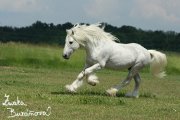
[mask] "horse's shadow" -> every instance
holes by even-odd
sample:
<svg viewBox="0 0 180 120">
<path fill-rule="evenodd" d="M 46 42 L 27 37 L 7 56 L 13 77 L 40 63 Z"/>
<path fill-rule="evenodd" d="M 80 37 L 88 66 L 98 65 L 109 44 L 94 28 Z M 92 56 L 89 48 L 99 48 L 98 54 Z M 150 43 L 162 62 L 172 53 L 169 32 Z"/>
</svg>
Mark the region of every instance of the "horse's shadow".
<svg viewBox="0 0 180 120">
<path fill-rule="evenodd" d="M 87 91 L 83 91 L 75 93 L 71 93 L 67 91 L 60 91 L 58 92 L 51 92 L 52 95 L 82 95 L 95 96 L 102 96 L 106 97 L 109 96 L 107 93 L 103 92 Z M 116 97 L 125 97 L 125 93 L 118 93 L 117 92 Z"/>
<path fill-rule="evenodd" d="M 95 91 L 97 92 L 93 91 L 83 91 L 75 93 L 71 93 L 67 91 L 61 91 L 57 92 L 51 92 L 52 95 L 70 95 L 75 96 L 73 95 L 78 96 L 86 95 L 91 96 L 99 96 L 108 97 L 109 95 L 105 92 Z M 157 95 L 150 93 L 143 93 L 138 97 L 145 98 L 153 98 L 153 99 L 157 98 Z M 125 97 L 128 98 L 125 96 L 125 92 L 118 92 L 116 95 L 116 97 Z"/>
</svg>

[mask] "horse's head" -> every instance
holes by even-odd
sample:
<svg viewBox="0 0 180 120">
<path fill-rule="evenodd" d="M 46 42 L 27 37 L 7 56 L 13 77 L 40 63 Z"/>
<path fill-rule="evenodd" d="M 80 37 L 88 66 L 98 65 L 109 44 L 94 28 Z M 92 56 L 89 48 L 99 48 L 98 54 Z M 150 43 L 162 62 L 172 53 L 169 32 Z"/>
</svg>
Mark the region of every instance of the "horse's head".
<svg viewBox="0 0 180 120">
<path fill-rule="evenodd" d="M 67 34 L 66 38 L 65 43 L 63 54 L 63 58 L 65 59 L 69 59 L 71 54 L 77 49 L 81 46 L 79 44 L 74 38 L 74 32 L 71 28 L 70 30 L 66 30 Z"/>
</svg>

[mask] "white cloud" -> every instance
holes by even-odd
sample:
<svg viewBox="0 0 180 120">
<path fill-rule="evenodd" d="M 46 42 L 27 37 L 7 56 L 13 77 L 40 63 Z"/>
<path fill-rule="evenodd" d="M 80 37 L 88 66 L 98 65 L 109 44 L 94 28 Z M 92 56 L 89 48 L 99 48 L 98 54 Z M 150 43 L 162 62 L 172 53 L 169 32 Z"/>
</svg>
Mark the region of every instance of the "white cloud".
<svg viewBox="0 0 180 120">
<path fill-rule="evenodd" d="M 85 6 L 85 11 L 87 15 L 93 18 L 98 19 L 106 20 L 107 19 L 113 19 L 111 18 L 115 17 L 116 10 L 121 6 L 117 6 L 120 5 L 119 2 L 119 0 L 91 0 L 91 3 Z"/>
<path fill-rule="evenodd" d="M 120 26 L 125 24 L 130 25 L 144 29 L 152 29 L 173 30 L 180 31 L 180 11 L 179 13 L 180 5 L 180 0 L 0 0 L 0 25 L 7 25 L 20 26 L 29 25 L 35 21 L 40 20 L 44 22 L 52 22 L 56 24 L 60 23 L 64 23 L 68 21 L 73 23 L 82 22 L 87 22 L 91 23 L 98 22 L 106 22 L 115 25 Z"/>
<path fill-rule="evenodd" d="M 42 7 L 39 3 L 40 0 L 0 0 L 0 11 L 16 12 L 31 12 L 38 11 L 42 9 Z"/>
<path fill-rule="evenodd" d="M 178 11 L 178 10 L 180 7 L 180 1 L 178 0 L 135 0 L 134 2 L 134 6 L 131 11 L 130 16 L 139 18 L 148 19 L 152 20 L 153 19 L 161 20 L 165 22 L 178 23 L 180 23 L 180 15 Z"/>
</svg>

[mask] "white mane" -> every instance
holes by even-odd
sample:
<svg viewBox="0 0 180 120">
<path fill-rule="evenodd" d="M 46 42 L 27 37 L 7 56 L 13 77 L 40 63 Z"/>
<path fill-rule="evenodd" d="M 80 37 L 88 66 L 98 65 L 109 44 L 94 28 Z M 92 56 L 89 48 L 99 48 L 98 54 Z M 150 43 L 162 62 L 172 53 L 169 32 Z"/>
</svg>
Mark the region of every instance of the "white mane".
<svg viewBox="0 0 180 120">
<path fill-rule="evenodd" d="M 71 33 L 74 33 L 74 37 L 77 41 L 78 42 L 81 44 L 86 41 L 89 40 L 92 42 L 96 43 L 98 41 L 103 40 L 118 41 L 119 41 L 119 39 L 111 34 L 104 31 L 104 30 L 105 29 L 100 27 L 101 24 L 92 24 L 88 26 L 89 25 L 80 25 L 78 24 L 76 25 L 70 30 L 74 31 Z"/>
</svg>

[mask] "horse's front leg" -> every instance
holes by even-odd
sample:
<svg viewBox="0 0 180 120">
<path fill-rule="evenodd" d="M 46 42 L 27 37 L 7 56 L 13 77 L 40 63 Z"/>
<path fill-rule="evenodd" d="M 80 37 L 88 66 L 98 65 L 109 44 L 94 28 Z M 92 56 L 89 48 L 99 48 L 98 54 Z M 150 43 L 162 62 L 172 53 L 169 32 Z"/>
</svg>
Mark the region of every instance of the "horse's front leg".
<svg viewBox="0 0 180 120">
<path fill-rule="evenodd" d="M 82 86 L 83 82 L 83 78 L 85 75 L 83 70 L 81 73 L 80 72 L 76 79 L 71 85 L 67 85 L 65 86 L 68 91 L 72 93 L 76 92 L 77 88 L 80 88 L 78 87 Z"/>
<path fill-rule="evenodd" d="M 96 64 L 92 65 L 94 66 L 89 67 L 84 70 L 79 74 L 74 82 L 70 85 L 66 85 L 66 89 L 70 92 L 76 92 L 77 89 L 81 86 L 82 86 L 83 82 L 83 78 L 86 76 L 90 76 L 94 71 L 101 69 L 101 65 L 98 63 Z"/>
<path fill-rule="evenodd" d="M 99 83 L 98 78 L 95 73 L 90 73 L 92 74 L 88 74 L 86 77 L 88 84 L 94 86 Z M 89 67 L 91 67 L 90 63 L 87 61 L 86 60 L 85 69 Z"/>
<path fill-rule="evenodd" d="M 87 80 L 88 84 L 94 86 L 99 83 L 98 77 L 94 74 L 96 73 L 92 73 L 88 75 L 87 76 Z"/>
</svg>

